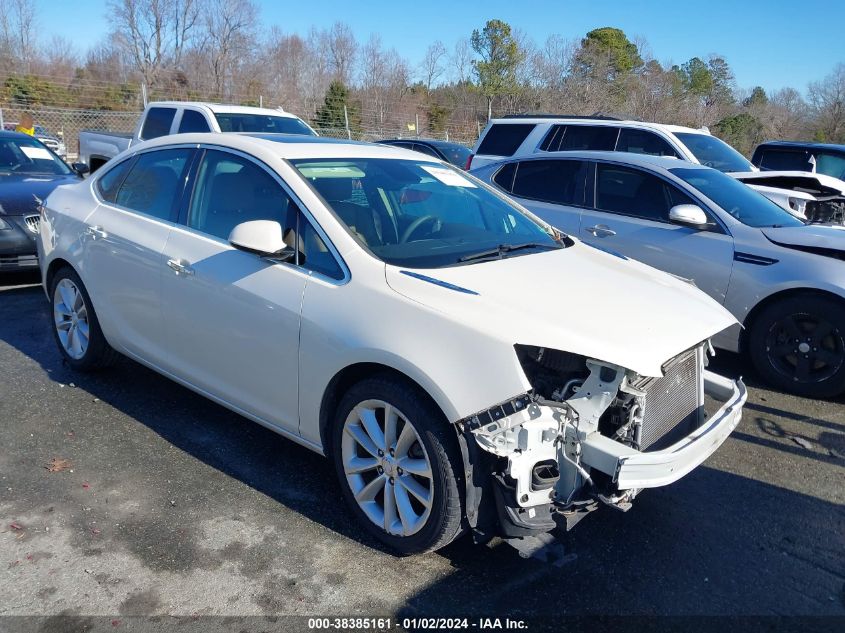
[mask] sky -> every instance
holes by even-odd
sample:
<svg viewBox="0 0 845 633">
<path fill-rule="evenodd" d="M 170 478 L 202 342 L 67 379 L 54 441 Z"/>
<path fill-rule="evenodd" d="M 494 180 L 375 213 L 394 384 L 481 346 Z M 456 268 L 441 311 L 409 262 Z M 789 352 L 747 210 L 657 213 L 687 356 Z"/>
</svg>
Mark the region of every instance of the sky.
<svg viewBox="0 0 845 633">
<path fill-rule="evenodd" d="M 738 87 L 749 88 L 759 84 L 769 92 L 789 85 L 805 93 L 808 82 L 824 78 L 838 62 L 845 62 L 845 38 L 841 32 L 845 17 L 845 0 L 689 0 L 559 0 L 555 1 L 493 0 L 482 2 L 448 0 L 402 1 L 398 0 L 320 1 L 258 0 L 264 29 L 276 25 L 286 32 L 306 34 L 311 27 L 326 28 L 336 21 L 348 22 L 361 43 L 377 32 L 386 48 L 393 47 L 413 64 L 419 63 L 429 43 L 440 38 L 450 51 L 457 40 L 482 27 L 487 19 L 500 19 L 527 33 L 539 45 L 552 33 L 571 39 L 580 38 L 590 30 L 607 25 L 620 28 L 631 38 L 642 35 L 648 42 L 654 59 L 680 64 L 694 56 L 705 57 L 712 53 L 724 56 L 734 70 Z M 39 22 L 38 33 L 43 43 L 56 33 L 70 39 L 82 54 L 108 32 L 105 0 L 37 0 Z"/>
</svg>

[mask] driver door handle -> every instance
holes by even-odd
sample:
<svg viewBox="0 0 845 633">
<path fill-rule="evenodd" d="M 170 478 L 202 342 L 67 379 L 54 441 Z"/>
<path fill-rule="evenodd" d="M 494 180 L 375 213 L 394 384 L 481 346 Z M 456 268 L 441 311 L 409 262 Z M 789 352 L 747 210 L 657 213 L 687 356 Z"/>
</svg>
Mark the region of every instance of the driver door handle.
<svg viewBox="0 0 845 633">
<path fill-rule="evenodd" d="M 89 226 L 86 230 L 86 234 L 87 234 L 95 239 L 106 239 L 107 235 L 106 231 L 99 226 Z"/>
<path fill-rule="evenodd" d="M 177 275 L 194 275 L 194 270 L 190 266 L 188 262 L 184 260 L 178 259 L 168 259 L 167 266 L 171 268 Z"/>
<path fill-rule="evenodd" d="M 606 225 L 602 224 L 600 224 L 584 229 L 591 234 L 596 237 L 607 237 L 616 235 L 616 232 Z"/>
</svg>

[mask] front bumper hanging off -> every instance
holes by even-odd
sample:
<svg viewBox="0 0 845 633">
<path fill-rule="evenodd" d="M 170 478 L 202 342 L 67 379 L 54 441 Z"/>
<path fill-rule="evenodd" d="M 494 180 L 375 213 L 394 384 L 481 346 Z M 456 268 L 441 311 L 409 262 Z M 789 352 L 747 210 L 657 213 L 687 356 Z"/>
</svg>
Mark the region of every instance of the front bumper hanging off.
<svg viewBox="0 0 845 633">
<path fill-rule="evenodd" d="M 740 421 L 743 406 L 747 398 L 746 387 L 741 380 L 733 381 L 709 371 L 704 371 L 704 392 L 717 400 L 724 402 L 723 406 L 700 426 L 686 437 L 665 449 L 653 452 L 641 452 L 613 440 L 596 432 L 587 436 L 582 443 L 582 463 L 610 475 L 619 490 L 626 490 L 659 487 L 675 482 L 698 466 L 721 446 Z"/>
</svg>

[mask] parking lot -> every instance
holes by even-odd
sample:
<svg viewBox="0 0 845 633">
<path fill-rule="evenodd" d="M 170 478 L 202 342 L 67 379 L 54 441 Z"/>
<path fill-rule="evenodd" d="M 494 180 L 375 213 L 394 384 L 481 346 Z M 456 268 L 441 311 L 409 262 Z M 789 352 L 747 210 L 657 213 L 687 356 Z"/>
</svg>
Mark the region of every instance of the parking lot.
<svg viewBox="0 0 845 633">
<path fill-rule="evenodd" d="M 322 458 L 126 359 L 100 375 L 80 375 L 63 366 L 49 331 L 49 307 L 35 276 L 5 276 L 0 281 L 0 445 L 0 614 L 128 617 L 135 615 L 418 615 L 541 616 L 608 614 L 673 615 L 845 615 L 845 401 L 812 401 L 773 392 L 761 387 L 739 358 L 722 352 L 714 364 L 717 371 L 734 376 L 745 373 L 750 389 L 743 420 L 730 439 L 706 464 L 672 486 L 643 493 L 628 514 L 605 508 L 583 520 L 571 533 L 559 533 L 566 557 L 555 564 L 523 558 L 504 541 L 477 547 L 464 538 L 436 554 L 398 559 L 364 536 L 342 502 L 331 465 Z"/>
</svg>

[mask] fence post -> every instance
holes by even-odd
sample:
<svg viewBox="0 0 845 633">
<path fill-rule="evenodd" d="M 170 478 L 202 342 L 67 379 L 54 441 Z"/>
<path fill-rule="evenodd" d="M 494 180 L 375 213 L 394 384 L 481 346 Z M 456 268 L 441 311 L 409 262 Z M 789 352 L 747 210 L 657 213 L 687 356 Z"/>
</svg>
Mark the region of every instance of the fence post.
<svg viewBox="0 0 845 633">
<path fill-rule="evenodd" d="M 448 143 L 449 139 L 449 132 L 447 128 L 445 131 L 445 139 Z"/>
<path fill-rule="evenodd" d="M 3 111 L 1 107 L 0 110 L 0 130 L 3 130 L 4 128 L 4 124 Z"/>
<path fill-rule="evenodd" d="M 418 113 L 415 113 L 415 127 L 416 137 L 418 138 L 420 137 L 419 122 L 419 117 Z"/>
<path fill-rule="evenodd" d="M 351 131 L 349 126 L 349 122 L 347 106 L 344 103 L 344 113 L 345 127 L 348 139 L 349 140 L 351 140 Z"/>
<path fill-rule="evenodd" d="M 263 95 L 260 95 L 259 98 L 259 107 L 263 108 Z"/>
<path fill-rule="evenodd" d="M 141 93 L 142 97 L 143 107 L 146 108 L 147 104 L 147 88 L 146 83 L 142 82 L 141 87 Z"/>
</svg>

